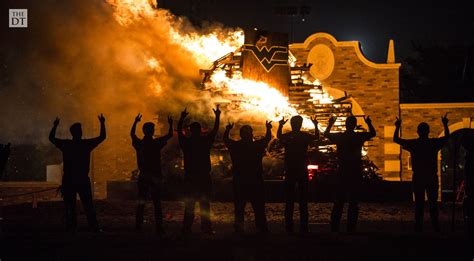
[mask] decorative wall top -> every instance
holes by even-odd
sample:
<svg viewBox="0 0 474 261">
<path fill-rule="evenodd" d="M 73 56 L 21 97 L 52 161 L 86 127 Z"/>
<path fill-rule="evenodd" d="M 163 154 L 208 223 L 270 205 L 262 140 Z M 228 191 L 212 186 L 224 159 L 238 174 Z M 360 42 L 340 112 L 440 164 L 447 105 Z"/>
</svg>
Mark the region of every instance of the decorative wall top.
<svg viewBox="0 0 474 261">
<path fill-rule="evenodd" d="M 334 56 L 330 47 L 324 43 L 320 43 L 319 39 L 326 39 L 335 47 L 352 47 L 360 61 L 367 66 L 378 69 L 397 69 L 402 65 L 399 63 L 374 63 L 364 56 L 361 50 L 359 41 L 337 41 L 331 34 L 319 32 L 321 33 L 316 33 L 310 36 L 302 43 L 298 43 L 290 44 L 290 49 L 305 49 L 310 50 L 308 55 L 307 62 L 312 63 L 314 68 L 311 73 L 321 79 L 327 78 L 331 73 L 334 66 Z M 321 59 L 320 62 L 316 60 Z"/>
</svg>

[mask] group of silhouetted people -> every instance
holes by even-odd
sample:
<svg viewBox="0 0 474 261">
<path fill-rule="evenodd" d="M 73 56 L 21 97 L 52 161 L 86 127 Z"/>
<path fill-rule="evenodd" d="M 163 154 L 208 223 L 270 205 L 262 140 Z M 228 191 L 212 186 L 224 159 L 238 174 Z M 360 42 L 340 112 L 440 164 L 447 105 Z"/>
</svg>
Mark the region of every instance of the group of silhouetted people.
<svg viewBox="0 0 474 261">
<path fill-rule="evenodd" d="M 250 202 L 254 211 L 257 232 L 264 234 L 269 233 L 265 211 L 265 198 L 262 160 L 272 136 L 272 122 L 265 122 L 266 133 L 262 139 L 255 140 L 252 127 L 246 124 L 240 128 L 240 140 L 234 140 L 229 137 L 235 123 L 229 123 L 225 129 L 223 140 L 230 153 L 232 164 L 234 203 L 234 228 L 237 233 L 244 233 L 244 211 L 246 203 Z M 184 163 L 184 215 L 182 227 L 182 235 L 190 234 L 195 214 L 195 202 L 200 203 L 201 229 L 203 233 L 214 234 L 210 214 L 210 200 L 212 189 L 210 156 L 212 145 L 218 132 L 221 112 L 218 105 L 213 111 L 215 115 L 214 126 L 207 134 L 203 134 L 200 123 L 194 121 L 189 125 L 190 135 L 183 133 L 183 124 L 189 113 L 186 109 L 181 113 L 177 128 L 179 145 L 183 153 Z M 357 122 L 356 116 L 348 116 L 345 122 L 345 132 L 331 133 L 331 129 L 336 121 L 337 117 L 331 117 L 323 134 L 337 149 L 339 183 L 331 215 L 331 231 L 335 232 L 339 230 L 344 203 L 348 201 L 347 222 L 347 232 L 356 231 L 358 216 L 358 205 L 363 180 L 362 173 L 362 157 L 361 152 L 365 142 L 376 136 L 376 131 L 369 116 L 363 118 L 368 127 L 368 132 L 356 132 Z M 72 140 L 56 139 L 55 134 L 60 119 L 55 119 L 49 140 L 63 152 L 64 174 L 61 189 L 66 208 L 66 229 L 75 230 L 77 225 L 75 210 L 76 193 L 80 195 L 90 227 L 94 231 L 101 231 L 97 221 L 92 199 L 90 180 L 88 176 L 91 151 L 106 139 L 105 120 L 104 116 L 100 114 L 99 119 L 101 125 L 99 137 L 91 139 L 82 139 L 82 129 L 79 123 L 73 124 L 70 129 Z M 308 148 L 310 144 L 317 144 L 321 139 L 316 117 L 311 118 L 315 129 L 313 134 L 301 131 L 303 120 L 302 116 L 296 115 L 290 119 L 291 131 L 283 134 L 283 127 L 288 120 L 284 119 L 280 120 L 276 137 L 284 148 L 284 189 L 286 197 L 285 212 L 285 231 L 290 234 L 294 232 L 293 214 L 295 198 L 299 198 L 300 226 L 300 233 L 308 233 Z M 441 118 L 445 129 L 445 136 L 441 138 L 429 138 L 429 125 L 421 122 L 418 127 L 419 138 L 408 140 L 399 138 L 401 122 L 397 117 L 393 140 L 411 153 L 413 169 L 413 186 L 415 198 L 415 231 L 422 231 L 424 199 L 425 191 L 428 196 L 431 218 L 435 232 L 439 230 L 437 201 L 438 189 L 437 164 L 437 154 L 449 136 L 447 115 Z M 144 218 L 145 201 L 150 193 L 153 201 L 155 216 L 156 234 L 164 235 L 161 201 L 162 172 L 161 151 L 173 134 L 173 119 L 168 117 L 169 130 L 167 134 L 158 138 L 154 138 L 155 124 L 147 121 L 142 127 L 144 136 L 141 140 L 136 134 L 137 124 L 141 121 L 142 115 L 137 115 L 131 129 L 132 145 L 136 151 L 139 174 L 137 183 L 138 189 L 138 200 L 136 210 L 136 229 L 141 230 Z M 462 141 L 468 152 L 466 164 L 466 205 L 469 210 L 469 232 L 473 231 L 472 219 L 473 215 L 472 183 L 474 138 Z"/>
</svg>

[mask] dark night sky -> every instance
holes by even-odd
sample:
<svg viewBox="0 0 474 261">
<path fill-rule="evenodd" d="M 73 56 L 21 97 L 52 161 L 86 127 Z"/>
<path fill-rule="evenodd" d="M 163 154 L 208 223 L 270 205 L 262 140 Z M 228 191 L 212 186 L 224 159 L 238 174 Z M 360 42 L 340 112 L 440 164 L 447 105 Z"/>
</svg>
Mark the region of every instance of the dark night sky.
<svg viewBox="0 0 474 261">
<path fill-rule="evenodd" d="M 301 16 L 294 17 L 294 42 L 302 42 L 308 36 L 316 32 L 328 32 L 340 40 L 357 40 L 361 42 L 363 51 L 368 58 L 376 62 L 385 62 L 389 38 L 395 40 L 396 53 L 398 60 L 410 54 L 412 49 L 411 41 L 417 41 L 423 44 L 430 44 L 435 42 L 444 45 L 453 45 L 466 46 L 474 43 L 474 15 L 468 1 L 427 1 L 423 0 L 399 1 L 360 1 L 356 2 L 339 0 L 325 1 L 256 1 L 242 0 L 238 1 L 214 0 L 168 0 L 159 2 L 160 6 L 170 9 L 173 13 L 186 16 L 199 21 L 205 20 L 218 21 L 228 26 L 237 27 L 254 27 L 274 31 L 290 32 L 290 18 L 276 15 L 274 11 L 274 6 L 297 5 L 311 6 L 311 13 L 305 17 L 304 23 Z"/>
</svg>

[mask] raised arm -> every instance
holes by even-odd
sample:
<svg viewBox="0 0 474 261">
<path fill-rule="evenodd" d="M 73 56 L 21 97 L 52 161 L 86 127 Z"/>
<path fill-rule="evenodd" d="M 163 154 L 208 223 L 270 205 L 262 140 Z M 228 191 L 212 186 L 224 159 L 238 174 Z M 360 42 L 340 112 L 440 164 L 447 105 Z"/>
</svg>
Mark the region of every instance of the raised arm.
<svg viewBox="0 0 474 261">
<path fill-rule="evenodd" d="M 165 141 L 166 141 L 173 137 L 173 120 L 171 115 L 169 116 L 168 117 L 168 123 L 169 127 L 168 129 L 168 133 L 162 137 L 160 138 L 163 139 Z"/>
<path fill-rule="evenodd" d="M 337 119 L 337 117 L 333 116 L 329 119 L 328 124 L 328 125 L 324 133 L 324 136 L 328 138 L 331 138 L 331 136 L 330 132 L 332 127 L 336 121 Z"/>
<path fill-rule="evenodd" d="M 131 129 L 130 133 L 132 140 L 133 143 L 135 141 L 139 139 L 138 138 L 136 135 L 136 127 L 139 121 L 140 123 L 142 116 L 140 113 L 135 117 L 135 119 Z"/>
<path fill-rule="evenodd" d="M 223 139 L 226 146 L 229 148 L 231 147 L 234 140 L 230 139 L 229 135 L 231 130 L 234 126 L 234 123 L 229 122 L 225 130 Z"/>
<path fill-rule="evenodd" d="M 272 125 L 272 121 L 266 121 L 265 125 L 266 127 L 266 133 L 264 138 L 263 139 L 265 144 L 265 148 L 267 146 L 271 139 L 271 133 Z"/>
<path fill-rule="evenodd" d="M 50 132 L 49 137 L 50 142 L 56 146 L 57 148 L 62 149 L 62 147 L 64 143 L 65 140 L 56 138 L 56 131 L 58 126 L 60 122 L 60 120 L 57 116 L 54 122 L 53 121 L 53 126 Z"/>
<path fill-rule="evenodd" d="M 183 126 L 184 120 L 189 114 L 189 112 L 187 112 L 187 108 L 185 108 L 181 113 L 180 119 L 179 119 L 177 127 L 178 136 L 180 140 L 185 137 L 183 133 Z"/>
<path fill-rule="evenodd" d="M 100 133 L 98 137 L 86 140 L 83 141 L 86 141 L 89 149 L 92 150 L 96 147 L 106 139 L 105 116 L 104 118 L 103 114 L 99 114 L 98 118 L 100 122 Z"/>
<path fill-rule="evenodd" d="M 448 121 L 447 114 L 449 113 L 447 113 L 442 117 L 441 118 L 443 125 L 444 129 L 444 133 L 445 134 L 444 136 L 446 140 L 449 137 L 450 133 L 448 125 L 449 119 Z"/>
<path fill-rule="evenodd" d="M 105 122 L 105 118 L 102 113 L 98 116 L 98 118 L 100 122 L 100 133 L 98 137 L 97 136 L 99 143 L 105 140 L 106 138 L 106 131 Z"/>
<path fill-rule="evenodd" d="M 213 111 L 215 115 L 215 119 L 214 126 L 213 128 L 209 134 L 209 136 L 215 136 L 217 133 L 219 128 L 220 120 L 220 116 L 221 112 L 219 108 L 219 105 L 216 105 L 216 109 L 213 109 Z"/>
<path fill-rule="evenodd" d="M 282 130 L 284 125 L 288 120 L 287 118 L 286 121 L 284 117 L 282 117 L 282 118 L 279 122 L 279 124 L 277 132 L 277 138 L 280 139 L 281 139 L 283 134 L 282 135 Z"/>
<path fill-rule="evenodd" d="M 395 129 L 393 137 L 393 141 L 398 144 L 402 145 L 402 142 L 403 144 L 405 140 L 401 139 L 399 135 L 401 125 L 401 121 L 397 116 L 396 118 L 395 125 Z"/>
<path fill-rule="evenodd" d="M 318 122 L 316 116 L 310 118 L 313 123 L 315 128 L 315 132 L 313 138 L 314 140 L 318 140 L 320 136 L 319 130 L 318 127 Z"/>
<path fill-rule="evenodd" d="M 368 116 L 364 118 L 364 120 L 368 126 L 369 130 L 368 134 L 368 138 L 370 139 L 376 136 L 376 131 L 373 125 L 372 126 L 372 121 L 370 117 L 371 116 Z"/>
<path fill-rule="evenodd" d="M 57 145 L 58 138 L 57 140 L 56 136 L 56 131 L 58 126 L 60 122 L 60 120 L 57 116 L 53 123 L 53 126 L 49 134 L 49 141 L 55 145 Z"/>
</svg>

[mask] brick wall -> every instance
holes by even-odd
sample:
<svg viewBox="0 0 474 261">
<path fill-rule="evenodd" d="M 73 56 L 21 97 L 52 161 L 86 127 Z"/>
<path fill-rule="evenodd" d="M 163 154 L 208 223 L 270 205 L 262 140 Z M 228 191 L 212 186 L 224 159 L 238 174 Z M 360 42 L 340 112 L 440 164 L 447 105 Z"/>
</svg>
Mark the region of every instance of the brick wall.
<svg viewBox="0 0 474 261">
<path fill-rule="evenodd" d="M 399 151 L 394 151 L 384 144 L 391 142 L 391 137 L 384 135 L 387 126 L 392 126 L 395 117 L 399 114 L 399 68 L 400 64 L 376 64 L 369 61 L 364 57 L 360 50 L 358 42 L 339 42 L 330 35 L 323 33 L 318 33 L 309 37 L 304 43 L 291 45 L 290 50 L 300 63 L 306 63 L 311 62 L 309 56 L 311 51 L 314 46 L 321 45 L 325 45 L 332 51 L 333 61 L 331 59 L 331 54 L 325 54 L 321 59 L 326 59 L 329 61 L 316 61 L 319 62 L 325 62 L 329 65 L 321 64 L 317 65 L 325 72 L 323 76 L 326 79 L 319 79 L 323 86 L 336 89 L 347 92 L 360 107 L 365 115 L 370 115 L 377 132 L 377 136 L 373 140 L 369 142 L 369 150 L 368 155 L 380 169 L 385 178 L 389 179 L 398 177 L 399 173 L 398 167 L 393 164 L 398 158 Z M 362 118 L 359 118 L 359 124 L 365 125 Z M 311 74 L 317 77 L 317 72 Z M 354 111 L 354 114 L 362 113 Z"/>
<path fill-rule="evenodd" d="M 346 92 L 353 97 L 354 105 L 361 108 L 355 113 L 369 115 L 372 119 L 378 135 L 369 144 L 369 156 L 379 168 L 385 179 L 390 180 L 398 180 L 401 174 L 404 180 L 409 180 L 411 175 L 407 169 L 406 154 L 400 155 L 400 148 L 392 142 L 394 118 L 400 113 L 399 96 L 399 70 L 400 64 L 393 63 L 383 64 L 376 64 L 366 59 L 361 52 L 358 42 L 339 42 L 330 35 L 323 33 L 318 33 L 311 36 L 303 43 L 290 45 L 290 50 L 300 63 L 308 63 L 308 56 L 314 46 L 321 44 L 327 46 L 331 51 L 334 59 L 326 69 L 324 79 L 320 79 L 322 86 Z M 108 180 L 130 180 L 131 172 L 136 168 L 135 155 L 129 139 L 130 118 L 115 122 L 108 121 L 108 139 L 94 151 L 92 164 L 91 175 L 94 182 L 94 190 L 96 198 L 106 198 L 106 184 Z M 410 109 L 402 106 L 402 118 L 404 122 L 403 137 L 415 137 L 416 131 L 409 128 L 412 122 L 427 121 L 432 127 L 433 133 L 439 134 L 442 130 L 439 118 L 444 112 L 443 110 L 437 111 L 430 109 Z M 462 108 L 458 107 L 449 108 L 451 123 L 461 121 L 465 117 L 472 117 L 473 108 Z M 98 125 L 93 133 L 98 133 Z M 365 125 L 360 117 L 360 124 Z"/>
</svg>

